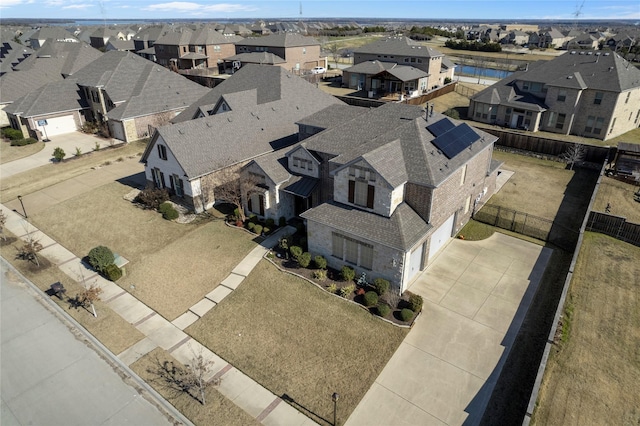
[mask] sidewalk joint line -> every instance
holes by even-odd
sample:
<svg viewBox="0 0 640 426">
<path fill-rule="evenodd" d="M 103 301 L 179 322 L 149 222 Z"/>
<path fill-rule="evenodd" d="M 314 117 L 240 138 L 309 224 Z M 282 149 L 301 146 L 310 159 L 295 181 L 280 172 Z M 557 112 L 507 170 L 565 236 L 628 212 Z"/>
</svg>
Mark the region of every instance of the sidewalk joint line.
<svg viewBox="0 0 640 426">
<path fill-rule="evenodd" d="M 157 314 L 155 313 L 157 312 L 153 311 L 151 313 L 134 323 L 132 324 L 135 328 L 136 327 L 141 324 L 155 315 Z"/>
<path fill-rule="evenodd" d="M 256 421 L 261 422 L 278 406 L 282 400 L 281 398 L 277 397 L 256 417 Z"/>
<path fill-rule="evenodd" d="M 59 267 L 68 263 L 75 260 L 79 260 L 78 257 L 75 256 L 57 265 Z"/>
<path fill-rule="evenodd" d="M 189 336 L 187 336 L 166 351 L 170 353 L 171 353 L 176 350 L 190 340 L 192 338 Z"/>
<path fill-rule="evenodd" d="M 226 363 L 228 364 L 224 367 L 214 375 L 211 379 L 211 381 L 219 379 L 231 369 L 233 368 L 233 365 L 229 364 L 231 363 Z"/>
<path fill-rule="evenodd" d="M 125 290 L 122 290 L 122 292 L 117 294 L 106 300 L 104 302 L 108 304 L 117 298 L 127 293 Z"/>
</svg>

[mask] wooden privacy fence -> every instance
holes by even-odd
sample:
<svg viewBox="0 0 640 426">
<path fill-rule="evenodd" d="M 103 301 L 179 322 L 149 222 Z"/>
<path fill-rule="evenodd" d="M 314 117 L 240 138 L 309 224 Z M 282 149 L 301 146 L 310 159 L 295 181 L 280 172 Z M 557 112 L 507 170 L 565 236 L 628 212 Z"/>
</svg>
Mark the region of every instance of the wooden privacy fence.
<svg viewBox="0 0 640 426">
<path fill-rule="evenodd" d="M 404 103 L 412 105 L 421 105 L 435 98 L 446 94 L 452 92 L 456 90 L 457 82 L 453 82 L 446 85 L 430 91 L 420 96 L 413 98 L 408 98 L 403 101 Z"/>
<path fill-rule="evenodd" d="M 631 222 L 627 222 L 626 218 L 595 211 L 591 211 L 587 223 L 586 230 L 602 233 L 636 246 L 640 246 L 640 224 L 636 224 Z"/>
<path fill-rule="evenodd" d="M 567 251 L 572 252 L 575 248 L 579 233 L 564 226 L 558 224 L 554 221 L 549 219 L 539 217 L 526 213 L 491 204 L 478 204 L 474 210 L 473 218 L 477 221 L 551 243 Z"/>
</svg>

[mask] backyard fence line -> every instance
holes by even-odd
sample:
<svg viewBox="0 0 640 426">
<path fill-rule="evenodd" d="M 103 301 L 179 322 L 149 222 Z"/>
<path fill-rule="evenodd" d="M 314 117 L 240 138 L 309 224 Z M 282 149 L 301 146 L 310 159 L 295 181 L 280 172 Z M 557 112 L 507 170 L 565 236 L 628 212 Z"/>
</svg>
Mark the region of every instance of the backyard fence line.
<svg viewBox="0 0 640 426">
<path fill-rule="evenodd" d="M 455 88 L 455 91 L 461 95 L 466 97 L 470 97 L 474 95 L 480 91 L 463 85 L 457 84 Z"/>
<path fill-rule="evenodd" d="M 474 209 L 473 218 L 476 220 L 483 223 L 541 240 L 549 242 L 567 251 L 572 252 L 575 248 L 579 233 L 564 226 L 559 224 L 552 220 L 532 215 L 528 213 L 506 208 L 498 205 L 485 203 L 477 203 Z"/>
<path fill-rule="evenodd" d="M 615 216 L 610 214 L 594 211 L 590 211 L 586 230 L 589 231 L 598 232 L 640 247 L 640 224 L 629 222 L 627 222 L 625 217 Z"/>
<path fill-rule="evenodd" d="M 403 100 L 403 103 L 414 105 L 421 105 L 435 98 L 454 91 L 457 91 L 457 86 L 459 86 L 457 82 L 452 82 L 440 87 L 432 90 L 420 96 L 413 98 L 407 98 Z"/>
</svg>

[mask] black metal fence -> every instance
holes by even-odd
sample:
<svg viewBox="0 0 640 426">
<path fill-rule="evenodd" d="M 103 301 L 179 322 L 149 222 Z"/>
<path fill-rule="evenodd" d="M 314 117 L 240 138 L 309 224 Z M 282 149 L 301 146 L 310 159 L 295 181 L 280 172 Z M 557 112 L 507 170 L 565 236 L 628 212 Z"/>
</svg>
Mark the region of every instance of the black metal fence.
<svg viewBox="0 0 640 426">
<path fill-rule="evenodd" d="M 578 230 L 572 230 L 549 219 L 543 218 L 519 211 L 492 204 L 477 204 L 475 207 L 473 217 L 477 221 L 537 239 L 549 242 L 572 253 L 575 248 L 579 234 Z"/>
<path fill-rule="evenodd" d="M 587 223 L 586 230 L 602 233 L 636 246 L 640 246 L 640 224 L 631 223 L 626 221 L 626 218 L 612 215 L 606 213 L 591 211 Z"/>
</svg>

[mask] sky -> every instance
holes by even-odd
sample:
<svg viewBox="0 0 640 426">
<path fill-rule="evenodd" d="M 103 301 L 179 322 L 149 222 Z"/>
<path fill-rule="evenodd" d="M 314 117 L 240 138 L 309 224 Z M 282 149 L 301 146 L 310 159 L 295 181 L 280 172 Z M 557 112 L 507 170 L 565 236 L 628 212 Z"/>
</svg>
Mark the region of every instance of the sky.
<svg viewBox="0 0 640 426">
<path fill-rule="evenodd" d="M 480 0 L 418 0 L 414 1 L 376 0 L 348 0 L 334 1 L 318 0 L 294 1 L 244 0 L 240 1 L 226 0 L 220 2 L 205 0 L 0 0 L 0 20 L 8 18 L 45 18 L 106 20 L 121 19 L 164 19 L 177 20 L 200 19 L 236 19 L 259 18 L 263 19 L 286 18 L 328 18 L 349 17 L 391 19 L 403 18 L 410 19 L 459 19 L 516 20 L 540 19 L 573 20 L 577 18 L 581 20 L 604 19 L 623 19 L 640 20 L 640 0 L 538 0 L 530 2 L 515 0 L 484 1 Z"/>
</svg>

